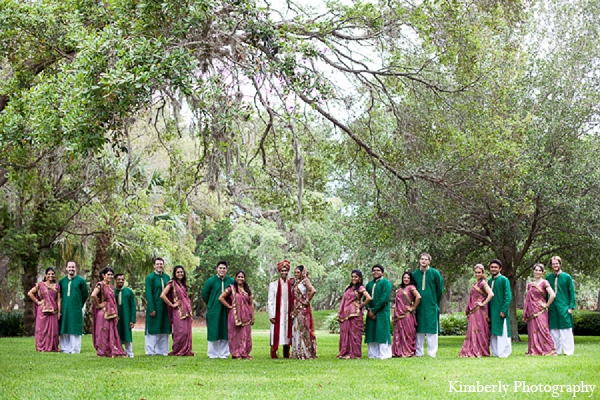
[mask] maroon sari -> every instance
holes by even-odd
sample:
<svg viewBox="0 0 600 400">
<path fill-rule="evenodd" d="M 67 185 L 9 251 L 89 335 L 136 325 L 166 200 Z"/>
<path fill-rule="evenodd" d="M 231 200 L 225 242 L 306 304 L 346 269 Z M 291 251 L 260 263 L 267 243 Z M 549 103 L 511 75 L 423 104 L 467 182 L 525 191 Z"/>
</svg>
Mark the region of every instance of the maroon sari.
<svg viewBox="0 0 600 400">
<path fill-rule="evenodd" d="M 364 286 L 360 285 L 355 291 L 353 285 L 347 288 L 343 296 L 338 313 L 338 319 L 340 326 L 339 351 L 338 358 L 362 358 L 362 346 L 363 322 L 362 312 L 360 305 L 362 294 L 365 290 Z"/>
<path fill-rule="evenodd" d="M 175 356 L 194 356 L 192 349 L 192 325 L 193 321 L 192 314 L 191 301 L 188 295 L 186 288 L 175 280 L 173 279 L 167 283 L 172 286 L 167 296 L 172 303 L 179 301 L 180 305 L 176 308 L 168 307 L 169 316 L 171 323 L 173 343 L 172 344 L 172 350 L 168 355 Z"/>
<path fill-rule="evenodd" d="M 231 285 L 225 290 L 229 295 L 229 301 L 232 306 L 228 313 L 228 333 L 229 349 L 233 358 L 238 358 L 251 359 L 250 353 L 252 348 L 251 326 L 253 322 L 254 318 L 252 306 L 252 299 L 241 287 L 236 290 L 235 285 Z"/>
<path fill-rule="evenodd" d="M 416 329 L 417 323 L 415 315 L 408 308 L 414 303 L 415 297 L 414 292 L 417 288 L 413 285 L 409 285 L 404 288 L 399 288 L 396 292 L 395 306 L 393 320 L 395 324 L 392 341 L 392 353 L 393 357 L 414 357 L 416 350 Z"/>
<path fill-rule="evenodd" d="M 528 283 L 527 291 L 523 313 L 523 319 L 527 322 L 528 340 L 528 350 L 526 355 L 556 355 L 554 342 L 549 329 L 548 314 L 546 298 L 547 298 L 547 289 L 549 285 L 548 281 L 542 280 L 539 285 L 534 282 Z"/>
<path fill-rule="evenodd" d="M 60 287 L 57 282 L 53 288 L 49 287 L 46 282 L 39 282 L 37 285 L 36 297 L 43 304 L 34 306 L 36 325 L 35 334 L 36 350 L 40 352 L 58 352 L 59 350 L 58 298 L 60 291 Z"/>
<path fill-rule="evenodd" d="M 466 311 L 468 322 L 467 333 L 462 347 L 459 354 L 460 357 L 489 357 L 490 353 L 489 349 L 490 345 L 490 332 L 488 306 L 487 304 L 483 307 L 478 306 L 477 303 L 485 301 L 488 295 L 485 289 L 487 283 L 483 277 L 472 284 Z"/>
<path fill-rule="evenodd" d="M 92 334 L 93 344 L 97 352 L 97 356 L 108 357 L 126 357 L 127 355 L 123 349 L 119 335 L 117 326 L 118 320 L 118 310 L 114 293 L 114 287 L 102 281 L 97 284 L 99 291 L 98 297 L 99 303 L 105 303 L 104 308 L 97 308 L 95 303 L 93 307 L 93 330 Z"/>
</svg>

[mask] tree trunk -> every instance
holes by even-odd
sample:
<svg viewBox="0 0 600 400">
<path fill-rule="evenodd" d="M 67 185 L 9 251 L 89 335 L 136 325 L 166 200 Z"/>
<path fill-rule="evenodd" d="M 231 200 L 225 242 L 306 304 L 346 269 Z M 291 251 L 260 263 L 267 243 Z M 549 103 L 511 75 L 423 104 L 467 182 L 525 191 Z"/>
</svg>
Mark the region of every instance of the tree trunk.
<svg viewBox="0 0 600 400">
<path fill-rule="evenodd" d="M 513 342 L 520 342 L 521 340 L 518 331 L 518 325 L 516 313 L 517 306 L 516 289 L 516 272 L 519 266 L 520 265 L 514 265 L 514 258 L 513 256 L 515 252 L 512 247 L 504 247 L 500 257 L 497 257 L 503 262 L 501 273 L 506 276 L 509 280 L 512 295 L 512 299 L 509 308 L 511 330 L 510 334 Z"/>
<path fill-rule="evenodd" d="M 445 314 L 453 311 L 451 309 L 452 287 L 452 283 L 448 283 L 442 295 L 442 298 L 440 304 L 440 314 Z"/>
<path fill-rule="evenodd" d="M 96 235 L 96 240 L 95 255 L 90 273 L 89 289 L 91 294 L 96 284 L 101 280 L 101 273 L 108 265 L 107 250 L 112 239 L 112 234 L 106 231 Z M 92 333 L 92 303 L 91 298 L 88 298 L 84 320 L 84 333 Z"/>
<path fill-rule="evenodd" d="M 596 311 L 600 312 L 600 291 L 599 289 L 598 296 L 596 310 Z"/>
<path fill-rule="evenodd" d="M 32 287 L 36 284 L 38 272 L 39 252 L 32 250 L 30 253 L 22 256 L 21 260 L 23 267 L 22 284 L 25 304 L 23 322 L 26 335 L 31 336 L 35 334 L 35 318 L 34 314 L 33 303 L 27 294 Z"/>
<path fill-rule="evenodd" d="M 10 311 L 10 305 L 11 301 L 9 296 L 3 297 L 4 293 L 8 294 L 8 290 L 5 290 L 4 283 L 9 270 L 10 264 L 10 260 L 5 254 L 0 254 L 0 291 L 3 291 L 2 296 L 0 296 L 0 310 Z"/>
<path fill-rule="evenodd" d="M 527 283 L 525 279 L 520 279 L 516 281 L 515 288 L 516 309 L 523 309 L 525 300 L 526 286 Z"/>
</svg>

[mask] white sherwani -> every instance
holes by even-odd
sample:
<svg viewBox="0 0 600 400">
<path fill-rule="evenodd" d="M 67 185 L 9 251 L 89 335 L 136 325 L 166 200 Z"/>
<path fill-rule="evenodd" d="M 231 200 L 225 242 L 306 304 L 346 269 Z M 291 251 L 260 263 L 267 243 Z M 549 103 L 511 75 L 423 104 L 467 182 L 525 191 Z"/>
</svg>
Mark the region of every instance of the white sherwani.
<svg viewBox="0 0 600 400">
<path fill-rule="evenodd" d="M 288 304 L 289 300 L 288 295 L 287 286 L 280 278 L 275 281 L 270 283 L 268 293 L 268 299 L 267 310 L 269 314 L 269 318 L 275 318 L 276 314 L 277 285 L 281 285 L 280 291 L 281 295 L 280 312 L 280 320 L 275 322 L 279 324 L 279 345 L 291 345 L 290 340 L 288 337 Z M 270 324 L 270 345 L 274 345 L 274 330 L 275 324 Z"/>
</svg>

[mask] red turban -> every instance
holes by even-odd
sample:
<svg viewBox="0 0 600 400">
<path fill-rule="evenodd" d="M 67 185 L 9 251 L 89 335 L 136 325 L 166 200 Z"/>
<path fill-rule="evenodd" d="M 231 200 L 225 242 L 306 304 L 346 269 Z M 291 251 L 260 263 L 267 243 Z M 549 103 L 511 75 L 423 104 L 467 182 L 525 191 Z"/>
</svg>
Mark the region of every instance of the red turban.
<svg viewBox="0 0 600 400">
<path fill-rule="evenodd" d="M 288 259 L 282 261 L 277 264 L 277 270 L 280 271 L 284 268 L 288 268 L 286 269 L 290 270 L 290 263 Z"/>
</svg>

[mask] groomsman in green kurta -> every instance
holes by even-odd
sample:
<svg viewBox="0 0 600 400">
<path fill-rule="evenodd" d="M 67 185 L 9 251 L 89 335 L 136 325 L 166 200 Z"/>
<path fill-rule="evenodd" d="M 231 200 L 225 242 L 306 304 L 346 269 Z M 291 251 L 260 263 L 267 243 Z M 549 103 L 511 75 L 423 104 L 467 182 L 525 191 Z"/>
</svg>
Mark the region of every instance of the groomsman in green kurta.
<svg viewBox="0 0 600 400">
<path fill-rule="evenodd" d="M 416 356 L 420 357 L 424 355 L 424 342 L 427 341 L 427 355 L 431 357 L 436 357 L 438 346 L 439 322 L 439 306 L 441 301 L 444 288 L 442 276 L 437 269 L 430 267 L 431 257 L 428 253 L 422 253 L 419 258 L 419 269 L 413 271 L 412 275 L 415 280 L 417 289 L 421 296 L 421 300 L 416 310 L 417 329 L 416 346 Z"/>
<path fill-rule="evenodd" d="M 384 267 L 376 263 L 372 268 L 372 272 L 373 280 L 369 281 L 366 286 L 367 292 L 371 295 L 372 299 L 366 306 L 367 314 L 365 330 L 365 342 L 368 346 L 368 358 L 384 359 L 392 357 L 390 334 L 391 329 L 390 320 L 390 297 L 392 289 L 392 285 L 390 281 L 383 276 L 384 272 Z"/>
<path fill-rule="evenodd" d="M 128 357 L 133 358 L 134 356 L 132 348 L 132 330 L 136 322 L 136 303 L 133 291 L 129 288 L 124 286 L 125 280 L 124 275 L 120 273 L 115 275 L 115 280 L 116 284 L 115 289 L 115 297 L 118 309 L 118 322 L 117 326 L 120 339 L 124 346 Z"/>
<path fill-rule="evenodd" d="M 509 279 L 501 274 L 502 266 L 502 261 L 495 259 L 490 262 L 489 266 L 491 277 L 488 283 L 494 295 L 489 303 L 489 312 L 491 323 L 491 344 L 492 356 L 503 358 L 507 357 L 512 353 L 511 332 L 509 312 L 509 308 L 512 297 Z"/>
<path fill-rule="evenodd" d="M 61 307 L 60 348 L 63 353 L 70 354 L 78 354 L 81 350 L 81 338 L 83 334 L 83 307 L 89 295 L 88 287 L 85 279 L 76 274 L 77 264 L 73 261 L 68 261 L 66 265 L 67 276 L 61 279 L 59 283 L 61 290 Z"/>
<path fill-rule="evenodd" d="M 558 256 L 551 257 L 551 265 L 554 273 L 548 274 L 546 278 L 556 295 L 554 302 L 551 303 L 548 310 L 550 331 L 552 336 L 557 354 L 573 355 L 574 351 L 573 322 L 572 313 L 576 306 L 576 293 L 572 277 L 568 274 L 562 271 L 562 259 Z"/>
<path fill-rule="evenodd" d="M 206 318 L 208 346 L 207 354 L 209 358 L 227 358 L 229 353 L 227 320 L 228 310 L 221 303 L 218 299 L 224 290 L 230 285 L 234 283 L 234 279 L 227 275 L 228 266 L 226 261 L 218 261 L 216 268 L 216 274 L 208 279 L 203 287 L 202 298 L 207 305 L 207 309 Z"/>
<path fill-rule="evenodd" d="M 160 297 L 160 295 L 171 278 L 164 272 L 164 261 L 161 257 L 154 259 L 154 271 L 148 275 L 145 281 L 145 291 L 147 303 L 145 327 L 145 347 L 146 355 L 160 355 L 167 356 L 169 344 L 170 324 L 167 307 L 165 303 Z"/>
</svg>

